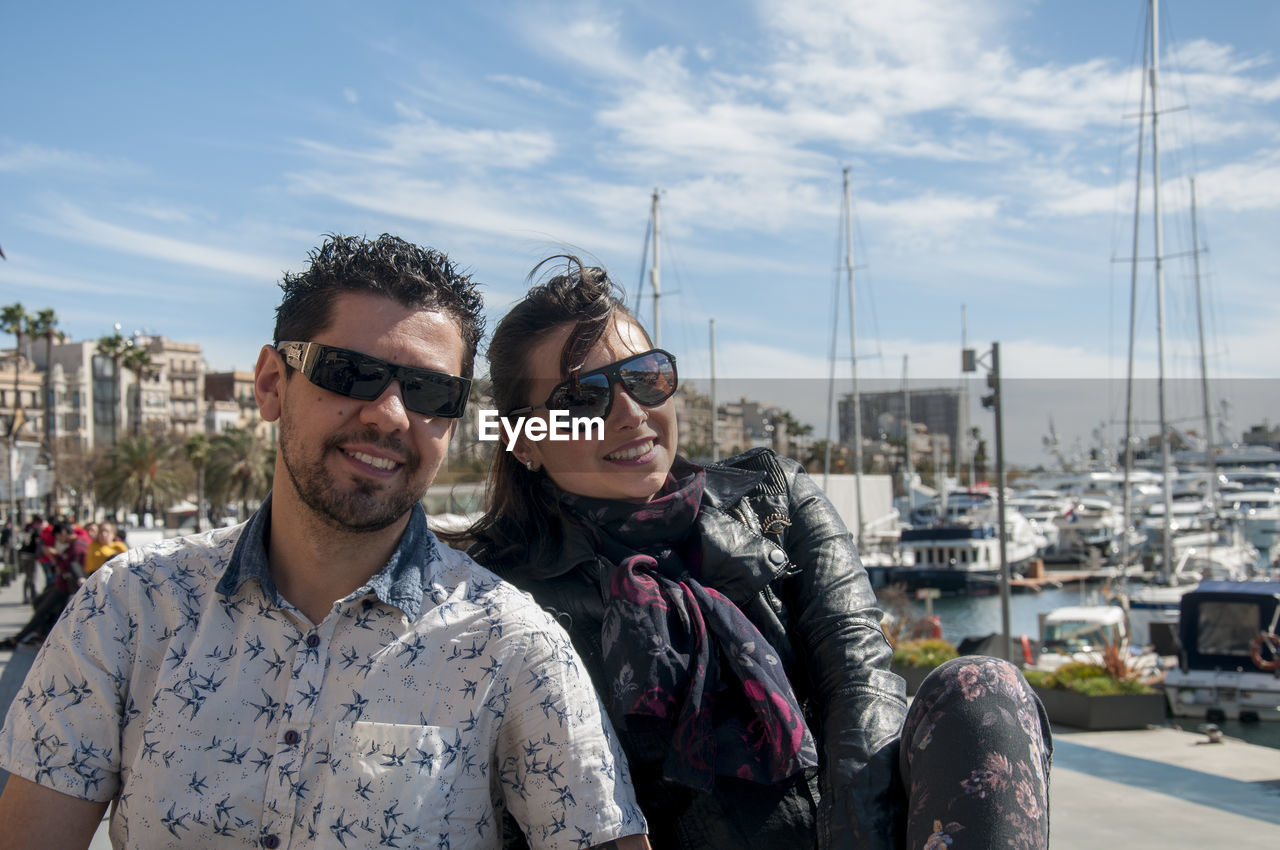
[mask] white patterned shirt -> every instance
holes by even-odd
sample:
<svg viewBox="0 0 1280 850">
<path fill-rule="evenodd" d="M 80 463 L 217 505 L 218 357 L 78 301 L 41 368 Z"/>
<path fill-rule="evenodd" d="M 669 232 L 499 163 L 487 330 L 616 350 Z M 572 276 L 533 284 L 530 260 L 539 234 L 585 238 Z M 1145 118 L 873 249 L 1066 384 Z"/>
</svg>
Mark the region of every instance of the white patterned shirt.
<svg viewBox="0 0 1280 850">
<path fill-rule="evenodd" d="M 366 586 L 340 601 L 316 627 L 279 595 L 266 565 L 270 502 L 244 525 L 127 552 L 95 571 L 49 635 L 0 731 L 0 767 L 73 797 L 115 802 L 109 827 L 113 845 L 133 847 L 424 847 L 440 850 L 501 847 L 503 810 L 511 812 L 534 847 L 582 848 L 646 830 L 618 745 L 586 672 L 563 630 L 526 595 L 435 539 L 417 507 L 393 557 Z"/>
</svg>

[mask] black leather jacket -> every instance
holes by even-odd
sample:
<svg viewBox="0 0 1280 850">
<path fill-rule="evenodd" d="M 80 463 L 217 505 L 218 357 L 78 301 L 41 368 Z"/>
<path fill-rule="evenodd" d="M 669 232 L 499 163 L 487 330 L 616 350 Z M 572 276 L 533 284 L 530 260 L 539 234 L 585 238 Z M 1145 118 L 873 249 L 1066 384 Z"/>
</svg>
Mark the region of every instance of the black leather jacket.
<svg viewBox="0 0 1280 850">
<path fill-rule="evenodd" d="M 701 581 L 735 602 L 779 653 L 817 741 L 821 759 L 816 823 L 806 822 L 818 847 L 892 848 L 898 846 L 904 805 L 897 767 L 898 740 L 906 712 L 904 684 L 889 668 L 892 653 L 878 625 L 882 616 L 852 538 L 833 506 L 797 462 L 758 448 L 709 468 L 697 523 L 702 545 Z M 603 681 L 600 663 L 600 626 L 605 606 L 601 580 L 607 572 L 586 533 L 576 528 L 568 530 L 558 562 L 490 566 L 503 577 L 527 591 L 562 620 L 598 685 Z M 746 816 L 745 806 L 721 805 L 728 817 Z M 712 847 L 720 843 L 711 836 L 690 843 Z M 665 813 L 646 811 L 651 821 Z M 643 801 L 642 777 L 635 777 Z M 634 773 L 637 757 L 629 751 Z"/>
</svg>

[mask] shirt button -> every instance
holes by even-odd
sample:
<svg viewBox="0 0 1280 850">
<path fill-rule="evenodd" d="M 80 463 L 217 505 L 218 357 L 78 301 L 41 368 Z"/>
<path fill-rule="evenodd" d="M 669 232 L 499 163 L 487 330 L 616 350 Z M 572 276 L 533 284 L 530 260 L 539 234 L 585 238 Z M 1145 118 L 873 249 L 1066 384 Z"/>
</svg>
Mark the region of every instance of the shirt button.
<svg viewBox="0 0 1280 850">
<path fill-rule="evenodd" d="M 773 549 L 768 554 L 769 561 L 775 565 L 782 565 L 786 559 L 785 553 L 779 549 Z"/>
<path fill-rule="evenodd" d="M 320 639 L 318 635 L 314 634 L 310 634 L 306 639 L 306 643 L 309 648 L 315 648 L 320 644 Z"/>
<path fill-rule="evenodd" d="M 300 734 L 295 730 L 291 729 L 285 732 L 284 739 L 285 743 L 291 746 L 294 746 L 298 744 L 300 740 Z"/>
<path fill-rule="evenodd" d="M 270 834 L 263 837 L 261 840 L 261 845 L 269 850 L 274 850 L 280 846 L 280 840 L 278 836 L 274 834 Z"/>
</svg>

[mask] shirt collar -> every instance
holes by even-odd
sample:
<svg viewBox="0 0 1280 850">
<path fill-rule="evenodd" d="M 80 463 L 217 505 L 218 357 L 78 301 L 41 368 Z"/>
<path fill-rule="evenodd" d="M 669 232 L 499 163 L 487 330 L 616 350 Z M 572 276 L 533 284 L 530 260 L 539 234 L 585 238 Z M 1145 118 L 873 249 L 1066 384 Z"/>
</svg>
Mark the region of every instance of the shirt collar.
<svg viewBox="0 0 1280 850">
<path fill-rule="evenodd" d="M 430 567 L 441 559 L 440 547 L 435 535 L 428 529 L 425 512 L 419 504 L 411 510 L 409 521 L 395 551 L 385 565 L 348 599 L 371 594 L 383 603 L 399 608 L 411 621 L 421 613 L 424 589 Z M 267 552 L 267 542 L 271 520 L 271 499 L 270 494 L 245 525 L 217 587 L 217 592 L 225 596 L 235 595 L 248 580 L 257 579 L 264 593 L 269 599 L 278 600 L 279 594 L 271 573 Z"/>
</svg>

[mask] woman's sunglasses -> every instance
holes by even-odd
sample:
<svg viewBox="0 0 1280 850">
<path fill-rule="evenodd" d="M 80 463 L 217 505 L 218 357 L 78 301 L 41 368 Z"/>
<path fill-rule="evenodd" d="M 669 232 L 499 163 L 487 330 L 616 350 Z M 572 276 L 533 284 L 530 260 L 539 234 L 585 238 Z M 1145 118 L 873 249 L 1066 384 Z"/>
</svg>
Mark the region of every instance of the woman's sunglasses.
<svg viewBox="0 0 1280 850">
<path fill-rule="evenodd" d="M 552 390 L 544 404 L 520 408 L 510 412 L 508 416 L 518 416 L 540 409 L 568 411 L 571 419 L 594 418 L 608 419 L 613 403 L 613 385 L 619 385 L 640 405 L 650 407 L 660 404 L 672 396 L 676 390 L 678 381 L 674 355 L 660 349 L 652 349 L 569 379 L 559 384 Z"/>
<path fill-rule="evenodd" d="M 288 341 L 279 343 L 277 347 L 288 365 L 296 369 L 311 383 L 321 388 L 352 399 L 370 401 L 379 398 L 393 380 L 399 381 L 404 405 L 408 410 L 431 417 L 458 418 L 464 414 L 471 384 L 470 379 L 431 370 L 398 365 L 358 352 L 313 342 Z"/>
</svg>

